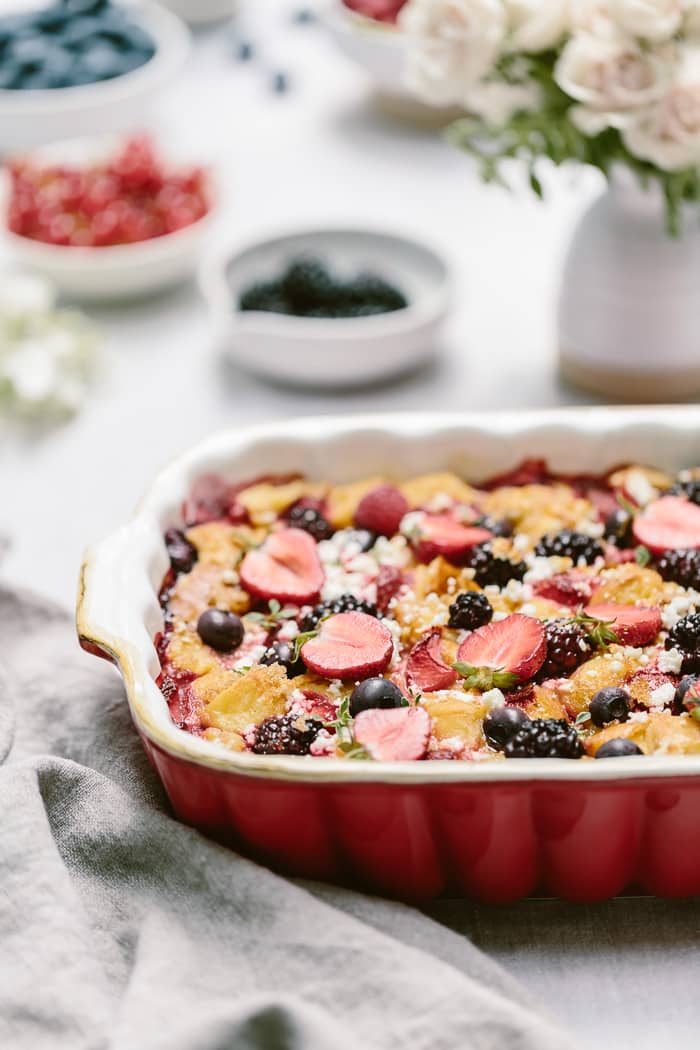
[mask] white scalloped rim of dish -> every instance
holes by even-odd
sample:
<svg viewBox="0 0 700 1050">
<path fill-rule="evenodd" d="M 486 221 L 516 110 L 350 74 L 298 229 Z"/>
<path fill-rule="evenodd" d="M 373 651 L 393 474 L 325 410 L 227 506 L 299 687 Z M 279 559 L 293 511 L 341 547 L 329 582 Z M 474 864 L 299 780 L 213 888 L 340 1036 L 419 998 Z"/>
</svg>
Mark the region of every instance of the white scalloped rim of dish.
<svg viewBox="0 0 700 1050">
<path fill-rule="evenodd" d="M 474 482 L 506 470 L 527 456 L 545 458 L 555 471 L 597 473 L 620 463 L 638 461 L 674 471 L 700 462 L 700 408 L 690 407 L 586 408 L 483 414 L 426 413 L 305 419 L 230 430 L 214 435 L 175 460 L 158 475 L 130 523 L 87 551 L 82 568 L 77 614 L 78 635 L 115 657 L 125 680 L 131 712 L 137 728 L 166 752 L 193 763 L 232 773 L 316 782 L 467 783 L 530 781 L 607 782 L 613 780 L 700 775 L 700 756 L 654 756 L 577 762 L 561 759 L 534 759 L 493 762 L 351 762 L 330 758 L 269 757 L 231 751 L 176 728 L 155 680 L 160 670 L 153 639 L 164 623 L 157 595 L 168 565 L 162 530 L 180 522 L 180 506 L 194 479 L 211 470 L 233 480 L 271 473 L 300 472 L 312 477 L 341 482 L 381 473 L 401 477 L 447 468 Z"/>
</svg>

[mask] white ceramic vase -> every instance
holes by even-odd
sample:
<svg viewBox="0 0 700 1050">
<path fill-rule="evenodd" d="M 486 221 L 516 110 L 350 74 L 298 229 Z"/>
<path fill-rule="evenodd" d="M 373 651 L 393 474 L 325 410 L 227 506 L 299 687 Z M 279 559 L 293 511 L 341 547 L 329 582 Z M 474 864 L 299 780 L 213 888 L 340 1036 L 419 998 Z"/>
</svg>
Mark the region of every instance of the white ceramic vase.
<svg viewBox="0 0 700 1050">
<path fill-rule="evenodd" d="M 663 197 L 656 184 L 644 190 L 628 171 L 616 172 L 604 193 L 584 213 L 575 231 L 565 263 L 558 310 L 559 351 L 562 373 L 568 381 L 618 401 L 673 401 L 694 399 L 700 392 L 700 210 L 688 207 L 683 212 L 680 236 L 672 237 L 666 232 Z"/>
</svg>

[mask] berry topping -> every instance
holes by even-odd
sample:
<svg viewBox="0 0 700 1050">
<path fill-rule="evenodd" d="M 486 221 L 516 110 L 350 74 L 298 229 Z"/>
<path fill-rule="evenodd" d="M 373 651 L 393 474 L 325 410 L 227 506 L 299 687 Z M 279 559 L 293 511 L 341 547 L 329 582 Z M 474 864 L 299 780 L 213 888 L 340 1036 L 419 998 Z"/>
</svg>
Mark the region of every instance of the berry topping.
<svg viewBox="0 0 700 1050">
<path fill-rule="evenodd" d="M 385 670 L 393 654 L 393 636 L 387 627 L 373 616 L 360 612 L 347 612 L 332 616 L 321 622 L 318 634 L 302 645 L 301 654 L 306 666 L 321 676 L 332 679 L 336 678 L 344 680 L 365 678 L 380 674 Z"/>
<path fill-rule="evenodd" d="M 398 567 L 391 565 L 381 565 L 379 571 L 376 582 L 377 598 L 377 608 L 383 612 L 386 612 L 390 603 L 402 586 L 403 580 L 403 574 Z"/>
<path fill-rule="evenodd" d="M 286 516 L 289 527 L 301 529 L 309 534 L 318 542 L 330 538 L 333 534 L 333 528 L 320 511 L 314 507 L 300 503 L 291 507 Z"/>
<path fill-rule="evenodd" d="M 588 575 L 586 570 L 572 569 L 566 572 L 533 582 L 533 590 L 536 595 L 562 605 L 574 608 L 587 603 L 590 599 L 597 583 L 597 577 Z"/>
<path fill-rule="evenodd" d="M 422 692 L 431 692 L 451 688 L 457 680 L 457 672 L 445 663 L 441 654 L 441 647 L 442 641 L 440 629 L 436 629 L 421 639 L 413 648 L 408 656 L 405 675 L 409 685 Z"/>
<path fill-rule="evenodd" d="M 294 645 L 286 641 L 277 640 L 268 647 L 260 658 L 260 663 L 268 666 L 276 664 L 280 664 L 286 671 L 288 678 L 293 678 L 306 673 L 306 668 L 300 657 L 295 659 L 295 649 Z"/>
<path fill-rule="evenodd" d="M 607 516 L 604 522 L 604 535 L 605 539 L 622 549 L 630 547 L 634 543 L 632 532 L 633 515 L 627 510 L 619 506 Z"/>
<path fill-rule="evenodd" d="M 507 758 L 550 758 L 577 759 L 583 756 L 583 749 L 576 728 L 562 719 L 535 719 L 522 726 L 505 744 L 505 754 Z"/>
<path fill-rule="evenodd" d="M 483 723 L 483 728 L 486 739 L 495 749 L 502 750 L 510 739 L 530 720 L 522 709 L 514 706 L 501 705 L 493 708 L 485 717 Z"/>
<path fill-rule="evenodd" d="M 595 754 L 595 759 L 600 759 L 620 757 L 626 757 L 643 754 L 642 750 L 630 739 L 622 737 L 618 737 L 608 741 L 601 745 L 597 750 Z"/>
<path fill-rule="evenodd" d="M 636 516 L 633 526 L 633 530 L 636 541 L 646 547 L 654 554 L 660 554 L 667 550 L 686 550 L 700 547 L 700 507 L 678 496 L 665 496 L 648 505 L 644 512 Z"/>
<path fill-rule="evenodd" d="M 631 700 L 630 695 L 625 689 L 617 687 L 609 687 L 599 690 L 592 698 L 589 705 L 589 710 L 593 723 L 600 727 L 614 721 L 625 722 L 628 718 Z"/>
<path fill-rule="evenodd" d="M 636 647 L 648 644 L 655 640 L 662 626 L 660 611 L 656 608 L 615 604 L 586 605 L 585 614 L 598 620 L 608 623 L 617 640 L 622 644 Z"/>
<path fill-rule="evenodd" d="M 472 591 L 459 594 L 449 608 L 449 617 L 448 626 L 455 629 L 468 630 L 474 630 L 486 624 L 492 619 L 493 609 L 486 595 L 480 592 Z"/>
<path fill-rule="evenodd" d="M 197 624 L 197 631 L 203 643 L 220 652 L 225 653 L 231 652 L 238 648 L 243 640 L 245 631 L 242 620 L 232 612 L 215 608 L 211 608 L 202 613 Z"/>
<path fill-rule="evenodd" d="M 683 655 L 682 670 L 683 674 L 692 673 L 700 673 L 700 613 L 692 613 L 680 619 L 669 632 L 665 642 L 666 649 L 677 648 Z"/>
<path fill-rule="evenodd" d="M 362 711 L 354 721 L 354 738 L 369 754 L 373 759 L 380 761 L 412 761 L 421 759 L 425 756 L 431 731 L 431 719 L 425 710 L 419 706 L 388 709 L 375 709 Z"/>
<path fill-rule="evenodd" d="M 490 545 L 478 545 L 473 551 L 468 563 L 470 567 L 474 569 L 476 582 L 483 587 L 489 586 L 506 587 L 510 580 L 522 580 L 527 570 L 527 566 L 523 561 L 514 562 L 507 558 L 494 555 Z"/>
<path fill-rule="evenodd" d="M 400 689 L 391 680 L 381 677 L 374 677 L 366 679 L 357 685 L 350 696 L 349 705 L 351 715 L 355 717 L 365 710 L 374 709 L 385 709 L 401 707 L 404 703 L 404 698 Z"/>
<path fill-rule="evenodd" d="M 440 556 L 456 566 L 467 565 L 473 548 L 491 539 L 491 533 L 484 528 L 464 525 L 445 515 L 423 514 L 415 539 L 411 537 L 416 556 L 421 561 L 427 563 Z"/>
<path fill-rule="evenodd" d="M 531 617 L 516 613 L 496 622 L 488 624 L 471 633 L 460 646 L 456 668 L 465 680 L 465 687 L 487 690 L 493 687 L 509 688 L 534 676 L 540 669 L 545 660 L 547 648 L 544 626 L 540 621 Z"/>
<path fill-rule="evenodd" d="M 370 616 L 379 617 L 379 610 L 373 603 L 356 598 L 353 594 L 346 593 L 334 599 L 318 604 L 302 619 L 300 627 L 302 632 L 314 631 L 322 621 L 330 616 L 345 612 L 355 611 L 362 612 Z"/>
<path fill-rule="evenodd" d="M 674 709 L 675 713 L 680 714 L 689 709 L 691 710 L 700 705 L 700 678 L 696 675 L 686 675 L 678 684 L 674 698 Z"/>
<path fill-rule="evenodd" d="M 409 509 L 409 504 L 399 489 L 392 485 L 386 484 L 373 489 L 362 498 L 355 512 L 354 523 L 357 528 L 368 530 L 374 533 L 388 537 L 392 536 L 399 531 L 400 524 Z"/>
<path fill-rule="evenodd" d="M 198 553 L 196 547 L 188 541 L 183 532 L 175 528 L 171 528 L 165 534 L 165 541 L 168 554 L 170 558 L 171 568 L 175 574 L 189 573 L 198 560 Z"/>
<path fill-rule="evenodd" d="M 546 658 L 540 672 L 542 678 L 557 678 L 567 676 L 593 653 L 593 646 L 583 625 L 573 620 L 556 619 L 545 623 L 547 650 Z"/>
<path fill-rule="evenodd" d="M 684 587 L 700 590 L 700 549 L 687 550 L 681 549 L 665 551 L 658 559 L 656 566 L 657 570 L 664 580 L 678 583 Z"/>
<path fill-rule="evenodd" d="M 586 564 L 593 564 L 597 558 L 603 556 L 603 547 L 597 540 L 585 534 L 566 529 L 558 533 L 545 535 L 539 542 L 535 549 L 535 555 L 545 557 L 559 556 L 571 558 L 576 566 L 582 561 Z"/>
<path fill-rule="evenodd" d="M 258 726 L 252 747 L 252 751 L 257 754 L 268 755 L 284 754 L 301 756 L 308 755 L 311 745 L 324 725 L 318 720 L 301 716 L 286 715 L 267 718 Z"/>
<path fill-rule="evenodd" d="M 312 601 L 318 596 L 324 581 L 324 575 L 314 539 L 306 532 L 297 528 L 288 528 L 271 533 L 263 546 L 248 552 L 241 563 L 240 572 L 241 584 L 252 594 L 265 600 L 274 599 L 283 603 L 304 604 Z"/>
</svg>

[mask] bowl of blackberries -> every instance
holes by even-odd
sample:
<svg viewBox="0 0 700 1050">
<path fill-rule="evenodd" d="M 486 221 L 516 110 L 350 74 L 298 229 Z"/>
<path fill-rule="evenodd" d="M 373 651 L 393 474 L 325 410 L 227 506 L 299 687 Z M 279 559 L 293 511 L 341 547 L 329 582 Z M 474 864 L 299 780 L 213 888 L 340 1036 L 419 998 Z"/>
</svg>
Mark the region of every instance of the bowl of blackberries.
<svg viewBox="0 0 700 1050">
<path fill-rule="evenodd" d="M 0 141 L 5 149 L 24 148 L 67 137 L 121 129 L 142 116 L 146 105 L 180 71 L 189 52 L 189 32 L 176 16 L 154 3 L 122 4 L 106 0 L 52 0 L 48 4 L 23 11 L 0 14 Z"/>
<path fill-rule="evenodd" d="M 309 387 L 340 387 L 364 384 L 412 370 L 428 361 L 439 349 L 439 331 L 447 311 L 449 294 L 447 266 L 432 248 L 404 236 L 375 231 L 332 229 L 291 234 L 259 242 L 243 250 L 228 252 L 204 266 L 201 283 L 224 351 L 234 363 L 274 381 Z"/>
</svg>

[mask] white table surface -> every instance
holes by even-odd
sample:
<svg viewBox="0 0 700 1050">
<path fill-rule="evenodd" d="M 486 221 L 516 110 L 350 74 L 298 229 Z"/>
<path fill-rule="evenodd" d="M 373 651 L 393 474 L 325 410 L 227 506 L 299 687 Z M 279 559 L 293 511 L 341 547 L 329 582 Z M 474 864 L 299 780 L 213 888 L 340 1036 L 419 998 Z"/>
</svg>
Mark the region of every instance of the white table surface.
<svg viewBox="0 0 700 1050">
<path fill-rule="evenodd" d="M 336 53 L 319 28 L 293 27 L 282 12 L 294 4 L 251 1 L 250 35 L 259 53 L 253 64 L 235 63 L 230 29 L 199 34 L 191 66 L 160 106 L 157 129 L 217 162 L 227 197 L 214 242 L 235 244 L 283 227 L 337 222 L 378 225 L 423 236 L 443 250 L 454 270 L 456 296 L 439 363 L 404 381 L 364 392 L 321 394 L 275 388 L 223 364 L 214 354 L 205 309 L 194 285 L 134 306 L 92 309 L 107 338 L 101 377 L 82 413 L 68 425 L 40 433 L 10 429 L 0 432 L 0 530 L 12 543 L 1 567 L 4 577 L 72 604 L 83 546 L 123 522 L 155 470 L 176 453 L 216 428 L 305 414 L 433 408 L 494 410 L 588 401 L 586 397 L 560 385 L 556 374 L 554 320 L 557 278 L 572 223 L 599 186 L 595 174 L 548 176 L 549 201 L 542 206 L 524 192 L 513 195 L 482 186 L 468 162 L 433 133 L 390 122 L 368 106 L 365 78 Z M 679 1050 L 696 1046 L 693 972 L 698 970 L 697 908 L 656 903 L 647 929 L 623 904 L 585 913 L 587 922 L 601 923 L 601 951 L 576 939 L 576 911 L 542 901 L 500 913 L 450 905 L 436 909 L 441 919 L 471 935 L 523 981 L 587 1046 L 602 1050 L 651 1050 L 667 1041 Z M 274 96 L 268 84 L 275 69 L 287 70 L 293 87 L 288 95 Z M 654 929 L 668 928 L 664 939 L 655 939 Z M 629 918 L 636 919 L 634 936 L 629 935 Z"/>
</svg>

